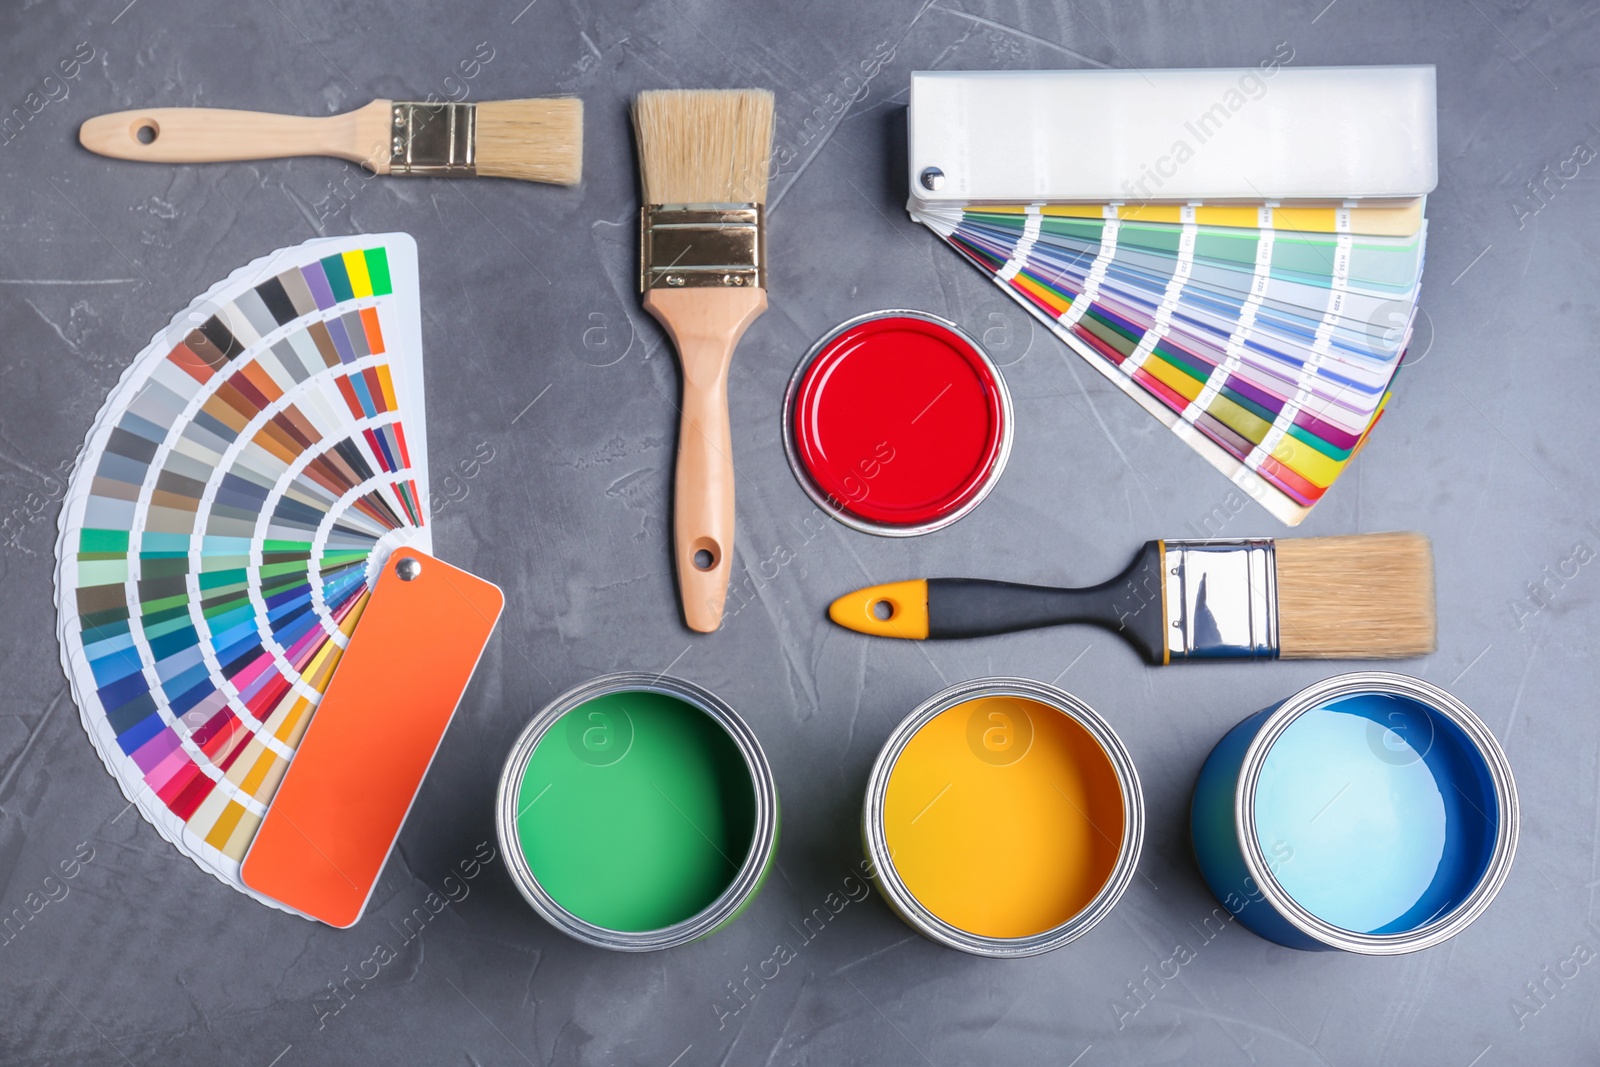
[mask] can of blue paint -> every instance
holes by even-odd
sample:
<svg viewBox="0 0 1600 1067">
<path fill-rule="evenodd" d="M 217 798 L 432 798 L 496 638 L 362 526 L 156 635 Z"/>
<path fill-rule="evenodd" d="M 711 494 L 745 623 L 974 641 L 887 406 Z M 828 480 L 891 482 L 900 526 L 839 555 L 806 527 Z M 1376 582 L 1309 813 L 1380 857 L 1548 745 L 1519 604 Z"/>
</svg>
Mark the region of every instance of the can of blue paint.
<svg viewBox="0 0 1600 1067">
<path fill-rule="evenodd" d="M 1288 947 L 1392 955 L 1433 947 L 1462 931 L 1488 907 L 1509 874 L 1518 835 L 1518 802 L 1509 762 L 1491 732 L 1469 708 L 1440 688 L 1415 678 L 1380 672 L 1356 672 L 1329 678 L 1243 720 L 1218 742 L 1200 772 L 1192 801 L 1191 832 L 1197 863 L 1212 892 L 1245 927 Z"/>
</svg>

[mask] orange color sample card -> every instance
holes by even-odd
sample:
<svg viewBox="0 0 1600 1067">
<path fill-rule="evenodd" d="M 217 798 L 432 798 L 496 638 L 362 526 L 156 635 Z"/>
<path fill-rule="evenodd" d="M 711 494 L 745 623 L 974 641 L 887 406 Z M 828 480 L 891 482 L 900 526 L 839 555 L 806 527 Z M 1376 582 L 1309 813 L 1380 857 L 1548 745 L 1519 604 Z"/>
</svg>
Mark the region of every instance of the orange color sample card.
<svg viewBox="0 0 1600 1067">
<path fill-rule="evenodd" d="M 369 602 L 243 864 L 242 879 L 249 887 L 309 916 L 340 928 L 358 922 L 424 777 L 503 608 L 504 597 L 497 586 L 415 550 L 401 548 L 387 560 Z"/>
</svg>

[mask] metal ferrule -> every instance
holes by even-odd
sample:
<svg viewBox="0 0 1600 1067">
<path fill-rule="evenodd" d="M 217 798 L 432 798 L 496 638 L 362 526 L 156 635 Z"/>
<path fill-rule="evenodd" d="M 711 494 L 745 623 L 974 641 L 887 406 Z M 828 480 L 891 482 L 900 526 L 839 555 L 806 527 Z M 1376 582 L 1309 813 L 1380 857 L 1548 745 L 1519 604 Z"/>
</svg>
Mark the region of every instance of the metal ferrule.
<svg viewBox="0 0 1600 1067">
<path fill-rule="evenodd" d="M 765 288 L 764 207 L 758 204 L 646 204 L 641 213 L 641 291 L 657 288 L 738 287 Z"/>
<path fill-rule="evenodd" d="M 475 154 L 475 103 L 394 102 L 392 109 L 390 174 L 441 177 L 471 177 L 476 175 Z"/>
<path fill-rule="evenodd" d="M 1219 539 L 1164 542 L 1163 568 L 1166 574 L 1167 647 L 1169 660 L 1235 658 L 1277 658 L 1279 650 L 1278 612 L 1274 542 L 1270 539 Z"/>
</svg>

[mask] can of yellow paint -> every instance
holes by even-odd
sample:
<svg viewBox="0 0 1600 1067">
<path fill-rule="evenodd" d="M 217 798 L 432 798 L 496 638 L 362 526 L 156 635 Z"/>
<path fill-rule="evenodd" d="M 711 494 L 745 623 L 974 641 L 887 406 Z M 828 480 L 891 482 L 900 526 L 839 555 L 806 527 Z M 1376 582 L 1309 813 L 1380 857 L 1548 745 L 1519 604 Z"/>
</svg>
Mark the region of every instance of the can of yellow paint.
<svg viewBox="0 0 1600 1067">
<path fill-rule="evenodd" d="M 863 814 L 863 844 L 883 897 L 905 922 L 933 941 L 974 954 L 1002 958 L 1029 956 L 1053 950 L 1083 935 L 1109 913 L 1134 876 L 1144 832 L 1144 808 L 1138 777 L 1129 753 L 1110 726 L 1084 702 L 1053 686 L 1021 678 L 992 677 L 960 683 L 937 693 L 912 711 L 888 738 L 869 776 Z"/>
</svg>

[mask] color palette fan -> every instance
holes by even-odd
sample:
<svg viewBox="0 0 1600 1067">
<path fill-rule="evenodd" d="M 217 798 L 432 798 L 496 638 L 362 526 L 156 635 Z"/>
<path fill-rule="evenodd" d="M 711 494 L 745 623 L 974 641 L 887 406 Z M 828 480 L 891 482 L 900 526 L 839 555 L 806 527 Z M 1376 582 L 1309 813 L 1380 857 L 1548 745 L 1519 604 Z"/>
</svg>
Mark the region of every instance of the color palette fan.
<svg viewBox="0 0 1600 1067">
<path fill-rule="evenodd" d="M 63 662 L 88 735 L 131 803 L 179 849 L 224 882 L 277 907 L 241 882 L 238 868 L 365 606 L 376 570 L 397 546 L 431 550 L 416 247 L 408 234 L 383 234 L 316 240 L 257 259 L 199 297 L 134 359 L 89 432 L 63 508 L 57 550 L 56 600 Z"/>
<path fill-rule="evenodd" d="M 1205 205 L 926 202 L 912 197 L 909 212 L 982 270 L 1038 319 L 1278 518 L 1296 525 L 1323 496 L 1380 418 L 1411 333 L 1419 291 L 1426 230 L 1422 199 L 1372 203 Z"/>
</svg>

